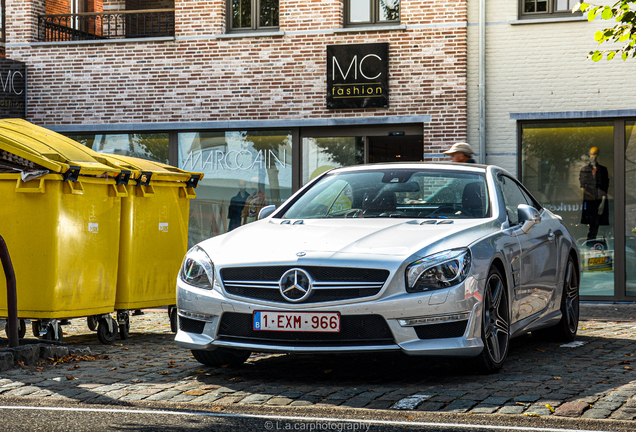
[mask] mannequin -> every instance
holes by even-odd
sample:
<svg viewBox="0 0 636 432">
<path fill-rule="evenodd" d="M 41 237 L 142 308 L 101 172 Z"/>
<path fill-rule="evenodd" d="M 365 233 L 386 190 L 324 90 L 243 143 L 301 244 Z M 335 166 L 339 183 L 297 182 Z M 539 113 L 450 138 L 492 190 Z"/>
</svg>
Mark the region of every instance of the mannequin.
<svg viewBox="0 0 636 432">
<path fill-rule="evenodd" d="M 250 196 L 246 199 L 244 208 L 241 214 L 242 220 L 242 224 L 246 224 L 256 220 L 261 209 L 269 204 L 269 196 L 262 191 L 257 177 L 252 177 L 250 184 Z"/>
<path fill-rule="evenodd" d="M 228 217 L 229 223 L 228 228 L 228 232 L 233 230 L 241 225 L 241 220 L 242 214 L 245 204 L 246 199 L 248 198 L 249 194 L 246 190 L 246 181 L 239 178 L 238 182 L 239 190 L 236 196 L 231 199 L 228 211 Z"/>
<path fill-rule="evenodd" d="M 587 237 L 588 240 L 597 238 L 598 229 L 600 225 L 609 225 L 609 210 L 607 200 L 607 195 L 609 184 L 609 177 L 607 168 L 598 163 L 599 148 L 595 146 L 589 149 L 589 163 L 581 169 L 579 179 L 583 201 L 581 223 L 589 225 L 589 231 Z"/>
</svg>

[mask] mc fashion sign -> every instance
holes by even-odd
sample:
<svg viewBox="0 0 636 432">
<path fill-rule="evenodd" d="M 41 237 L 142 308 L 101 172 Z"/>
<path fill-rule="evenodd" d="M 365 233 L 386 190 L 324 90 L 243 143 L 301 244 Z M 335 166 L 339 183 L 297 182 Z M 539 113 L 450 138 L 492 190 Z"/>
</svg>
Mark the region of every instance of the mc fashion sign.
<svg viewBox="0 0 636 432">
<path fill-rule="evenodd" d="M 369 44 L 333 45 L 327 46 L 327 109 L 378 108 L 388 107 L 388 61 L 389 43 L 376 43 Z"/>
<path fill-rule="evenodd" d="M 21 62 L 0 58 L 0 118 L 26 118 L 26 102 L 27 86 L 26 77 L 27 75 L 26 64 Z"/>
</svg>

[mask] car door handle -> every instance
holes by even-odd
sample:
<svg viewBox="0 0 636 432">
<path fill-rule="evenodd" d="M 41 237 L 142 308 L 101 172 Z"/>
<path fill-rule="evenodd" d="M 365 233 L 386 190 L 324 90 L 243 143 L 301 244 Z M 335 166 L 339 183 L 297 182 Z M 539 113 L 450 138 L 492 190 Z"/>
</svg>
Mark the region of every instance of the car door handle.
<svg viewBox="0 0 636 432">
<path fill-rule="evenodd" d="M 548 238 L 548 242 L 549 241 L 551 242 L 555 240 L 556 236 L 551 229 L 549 232 Z"/>
</svg>

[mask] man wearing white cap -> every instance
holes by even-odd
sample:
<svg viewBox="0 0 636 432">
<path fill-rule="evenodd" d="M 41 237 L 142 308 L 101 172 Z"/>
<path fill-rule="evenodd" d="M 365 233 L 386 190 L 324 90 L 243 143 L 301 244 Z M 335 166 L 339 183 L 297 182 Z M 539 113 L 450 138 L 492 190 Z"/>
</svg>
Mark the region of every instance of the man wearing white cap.
<svg viewBox="0 0 636 432">
<path fill-rule="evenodd" d="M 469 143 L 463 142 L 457 142 L 448 150 L 443 153 L 450 156 L 452 162 L 465 163 L 476 163 L 473 158 L 474 152 L 472 148 Z"/>
</svg>

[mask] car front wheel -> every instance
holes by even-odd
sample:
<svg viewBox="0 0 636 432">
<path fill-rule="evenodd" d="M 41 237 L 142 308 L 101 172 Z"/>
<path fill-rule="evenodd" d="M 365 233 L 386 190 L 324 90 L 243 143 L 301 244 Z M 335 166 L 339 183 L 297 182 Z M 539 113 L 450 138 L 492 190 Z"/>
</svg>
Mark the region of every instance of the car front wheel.
<svg viewBox="0 0 636 432">
<path fill-rule="evenodd" d="M 490 373 L 498 372 L 502 367 L 508 353 L 510 336 L 509 331 L 509 325 L 510 319 L 507 289 L 500 272 L 497 268 L 493 267 L 490 271 L 487 280 L 484 292 L 481 318 L 481 336 L 484 348 L 478 358 L 479 362 L 479 368 L 481 372 Z"/>
<path fill-rule="evenodd" d="M 191 350 L 194 357 L 199 363 L 209 366 L 219 367 L 224 365 L 235 366 L 233 367 L 239 366 L 247 360 L 252 353 L 249 351 L 239 350 L 227 348 L 218 348 L 213 351 L 195 350 Z"/>
</svg>

